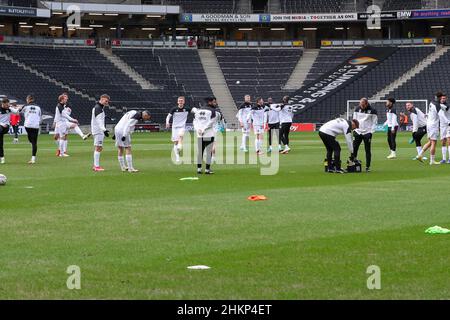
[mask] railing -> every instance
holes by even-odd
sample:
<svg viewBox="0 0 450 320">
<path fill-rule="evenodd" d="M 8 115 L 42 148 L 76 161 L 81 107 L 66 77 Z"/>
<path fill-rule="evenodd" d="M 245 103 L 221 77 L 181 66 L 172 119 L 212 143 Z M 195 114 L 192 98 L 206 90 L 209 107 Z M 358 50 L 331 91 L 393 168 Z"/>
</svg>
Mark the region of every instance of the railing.
<svg viewBox="0 0 450 320">
<path fill-rule="evenodd" d="M 95 39 L 86 39 L 72 38 L 68 39 L 64 38 L 56 38 L 34 37 L 25 37 L 7 36 L 3 36 L 0 43 L 15 44 L 26 45 L 41 45 L 50 46 L 55 45 L 84 46 L 95 46 Z"/>
<path fill-rule="evenodd" d="M 321 40 L 321 48 L 332 47 L 361 47 L 366 45 L 383 46 L 392 46 L 423 45 L 437 45 L 437 38 L 412 38 L 410 39 L 377 39 L 347 40 Z"/>
<path fill-rule="evenodd" d="M 284 41 L 226 41 L 220 40 L 215 42 L 215 48 L 226 47 L 240 47 L 238 48 L 245 47 L 269 47 L 267 48 L 274 47 L 304 47 L 304 40 Z"/>
</svg>

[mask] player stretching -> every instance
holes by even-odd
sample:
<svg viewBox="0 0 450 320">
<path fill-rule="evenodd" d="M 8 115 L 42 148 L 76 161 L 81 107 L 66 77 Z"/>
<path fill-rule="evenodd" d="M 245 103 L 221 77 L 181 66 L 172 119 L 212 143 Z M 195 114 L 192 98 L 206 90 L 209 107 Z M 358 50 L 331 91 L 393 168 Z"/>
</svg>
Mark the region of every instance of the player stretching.
<svg viewBox="0 0 450 320">
<path fill-rule="evenodd" d="M 421 140 L 426 133 L 427 133 L 426 128 L 427 121 L 424 113 L 419 109 L 414 106 L 412 102 L 406 102 L 406 108 L 410 115 L 412 122 L 413 127 L 412 132 L 412 138 L 416 145 L 417 155 L 419 156 L 422 151 L 422 147 Z M 417 156 L 412 159 L 416 160 Z M 427 158 L 423 157 L 424 160 L 427 160 Z"/>
<path fill-rule="evenodd" d="M 123 172 L 127 171 L 133 173 L 140 171 L 133 167 L 132 158 L 131 139 L 131 135 L 134 131 L 134 127 L 139 120 L 148 121 L 151 117 L 147 110 L 140 112 L 135 110 L 131 110 L 123 116 L 115 127 L 113 139 L 115 139 L 115 144 L 118 149 L 118 159 L 120 167 Z M 125 151 L 125 160 L 124 157 L 124 149 Z M 124 164 L 126 159 L 126 165 Z"/>
<path fill-rule="evenodd" d="M 236 116 L 242 129 L 242 140 L 240 148 L 241 151 L 248 152 L 247 145 L 247 140 L 249 139 L 250 125 L 250 124 L 247 119 L 252 107 L 251 96 L 249 95 L 245 95 L 244 99 L 244 103 L 240 106 L 239 110 Z"/>
<path fill-rule="evenodd" d="M 210 96 L 207 100 L 208 105 L 204 107 L 192 108 L 192 112 L 194 113 L 194 128 L 197 134 L 198 147 L 197 162 L 197 173 L 202 175 L 202 168 L 203 156 L 206 150 L 206 165 L 205 174 L 212 174 L 214 173 L 211 169 L 212 148 L 214 140 L 214 125 L 216 122 L 215 118 L 216 116 L 214 105 L 214 98 Z"/>
<path fill-rule="evenodd" d="M 435 101 L 430 102 L 427 117 L 427 135 L 429 140 L 424 146 L 420 154 L 418 155 L 417 160 L 423 162 L 423 156 L 426 151 L 430 148 L 430 165 L 436 165 L 441 164 L 435 160 L 436 143 L 438 138 L 440 126 L 439 125 L 439 113 L 442 108 L 448 107 L 445 105 L 446 99 L 446 95 L 439 91 L 436 95 Z"/>
<path fill-rule="evenodd" d="M 5 164 L 4 149 L 3 145 L 4 141 L 4 135 L 8 133 L 9 132 L 10 120 L 10 113 L 17 114 L 19 113 L 19 109 L 10 106 L 10 102 L 8 98 L 3 98 L 2 103 L 1 101 L 0 116 L 0 164 Z"/>
<path fill-rule="evenodd" d="M 31 159 L 27 164 L 35 164 L 36 160 L 37 150 L 37 144 L 41 119 L 41 108 L 34 103 L 35 98 L 31 95 L 28 95 L 26 99 L 27 104 L 21 108 L 21 111 L 24 115 L 25 120 L 24 121 L 24 126 L 27 133 L 28 139 L 32 146 L 32 155 Z"/>
<path fill-rule="evenodd" d="M 171 124 L 169 123 L 172 118 L 172 137 L 171 139 L 174 144 L 173 148 L 175 155 L 176 162 L 180 162 L 180 152 L 182 149 L 183 139 L 185 131 L 185 127 L 187 119 L 189 112 L 187 108 L 185 108 L 185 97 L 180 96 L 177 102 L 179 106 L 172 108 L 166 118 L 166 128 L 170 128 Z"/>
<path fill-rule="evenodd" d="M 110 98 L 107 94 L 103 94 L 92 110 L 91 123 L 91 131 L 94 138 L 94 164 L 92 169 L 97 172 L 105 170 L 100 166 L 100 156 L 103 149 L 103 144 L 105 136 L 109 138 L 109 131 L 105 127 L 105 116 L 104 107 L 109 105 Z"/>
<path fill-rule="evenodd" d="M 67 104 L 69 99 L 68 95 L 64 93 L 58 97 L 58 103 L 55 110 L 54 124 L 55 126 L 55 140 L 57 141 L 57 145 L 58 149 L 56 155 L 60 157 L 68 157 L 67 150 L 67 137 L 70 130 L 73 129 L 85 141 L 91 134 L 84 135 L 78 125 L 78 121 L 71 117 L 71 108 Z"/>
<path fill-rule="evenodd" d="M 248 122 L 252 122 L 253 129 L 255 136 L 255 150 L 257 155 L 263 154 L 262 150 L 263 140 L 264 127 L 265 107 L 263 98 L 258 97 L 256 101 L 256 105 L 252 107 L 250 112 L 247 117 Z"/>
</svg>

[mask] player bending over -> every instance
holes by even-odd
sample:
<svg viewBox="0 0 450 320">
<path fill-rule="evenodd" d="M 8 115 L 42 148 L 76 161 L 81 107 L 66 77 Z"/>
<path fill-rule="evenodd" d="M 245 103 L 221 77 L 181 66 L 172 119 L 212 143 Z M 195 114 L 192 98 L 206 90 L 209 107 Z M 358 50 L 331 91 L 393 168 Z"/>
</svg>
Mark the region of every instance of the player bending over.
<svg viewBox="0 0 450 320">
<path fill-rule="evenodd" d="M 341 118 L 339 118 L 330 121 L 321 126 L 319 130 L 319 135 L 323 142 L 325 146 L 327 151 L 326 155 L 328 166 L 328 173 L 346 173 L 341 167 L 341 163 L 340 156 L 341 148 L 339 142 L 335 139 L 339 134 L 343 134 L 345 137 L 350 156 L 350 160 L 353 161 L 353 149 L 352 130 L 356 129 L 360 126 L 358 120 L 354 119 L 352 121 L 348 121 Z"/>
<path fill-rule="evenodd" d="M 426 128 L 427 121 L 424 113 L 419 109 L 414 106 L 412 102 L 407 102 L 405 106 L 407 111 L 409 112 L 413 127 L 412 130 L 412 138 L 416 145 L 417 155 L 418 157 L 422 151 L 422 147 L 421 140 L 426 133 L 427 133 Z M 417 156 L 412 159 L 416 160 Z M 427 160 L 425 157 L 422 159 Z"/>
<path fill-rule="evenodd" d="M 133 173 L 140 171 L 135 169 L 132 162 L 131 135 L 134 131 L 134 128 L 137 122 L 141 120 L 146 121 L 150 120 L 151 116 L 147 110 L 140 112 L 135 110 L 131 110 L 123 116 L 115 127 L 113 139 L 115 139 L 115 144 L 118 149 L 118 159 L 120 167 L 123 172 L 127 171 Z M 124 157 L 124 150 L 125 152 L 125 160 Z M 126 159 L 126 165 L 124 164 Z"/>
<path fill-rule="evenodd" d="M 173 148 L 176 160 L 176 162 L 180 162 L 180 152 L 182 149 L 183 139 L 185 131 L 185 127 L 187 119 L 189 112 L 188 108 L 185 107 L 185 97 L 179 96 L 177 102 L 178 106 L 171 109 L 169 113 L 166 118 L 166 129 L 170 128 L 172 126 L 172 138 L 171 139 L 174 145 Z M 170 121 L 172 119 L 172 124 L 171 126 Z"/>
</svg>

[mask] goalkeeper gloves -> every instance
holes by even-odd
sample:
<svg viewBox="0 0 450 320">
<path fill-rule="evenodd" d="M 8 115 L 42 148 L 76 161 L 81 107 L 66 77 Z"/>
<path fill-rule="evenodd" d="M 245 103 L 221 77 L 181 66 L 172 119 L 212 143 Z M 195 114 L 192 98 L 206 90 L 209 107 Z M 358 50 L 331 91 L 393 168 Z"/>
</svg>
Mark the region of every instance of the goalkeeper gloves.
<svg viewBox="0 0 450 320">
<path fill-rule="evenodd" d="M 106 137 L 109 137 L 109 132 L 110 131 L 106 130 L 105 129 L 104 134 Z"/>
</svg>

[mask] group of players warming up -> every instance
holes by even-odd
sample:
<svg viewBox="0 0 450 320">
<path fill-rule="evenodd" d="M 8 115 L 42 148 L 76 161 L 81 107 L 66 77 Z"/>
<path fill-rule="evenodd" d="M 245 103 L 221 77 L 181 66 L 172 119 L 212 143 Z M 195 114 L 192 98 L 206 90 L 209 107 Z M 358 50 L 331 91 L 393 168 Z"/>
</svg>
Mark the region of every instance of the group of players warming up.
<svg viewBox="0 0 450 320">
<path fill-rule="evenodd" d="M 372 159 L 371 144 L 373 134 L 376 130 L 378 119 L 377 111 L 371 106 L 367 98 L 362 98 L 354 112 L 352 122 L 340 118 L 332 120 L 324 124 L 319 130 L 319 135 L 323 142 L 327 151 L 326 156 L 329 173 L 345 173 L 341 166 L 340 154 L 341 150 L 339 143 L 335 138 L 340 134 L 344 134 L 349 151 L 349 162 L 351 163 L 357 159 L 359 147 L 364 142 L 366 157 L 366 172 L 370 172 Z M 426 151 L 430 148 L 430 165 L 450 164 L 450 109 L 447 103 L 447 96 L 441 92 L 437 92 L 434 100 L 429 104 L 428 113 L 426 114 L 410 102 L 405 103 L 405 108 L 409 112 L 412 123 L 412 137 L 410 143 L 416 143 L 417 156 L 412 159 L 423 162 L 428 159 L 424 156 Z M 386 101 L 386 120 L 384 124 L 387 128 L 387 139 L 390 152 L 386 159 L 396 159 L 396 140 L 399 123 L 395 106 L 396 100 L 389 97 Z M 439 163 L 435 158 L 437 141 L 440 136 L 442 147 L 442 159 Z M 423 147 L 421 140 L 426 134 L 429 139 Z"/>
<path fill-rule="evenodd" d="M 273 137 L 279 139 L 279 152 L 283 154 L 289 153 L 289 134 L 295 111 L 288 96 L 283 97 L 281 103 L 273 103 L 272 98 L 268 98 L 267 103 L 259 96 L 253 104 L 250 95 L 245 95 L 243 104 L 239 108 L 236 116 L 242 130 L 241 151 L 248 152 L 250 131 L 252 128 L 255 136 L 254 148 L 257 155 L 263 154 L 264 131 L 268 131 L 268 153 L 272 152 Z M 214 161 L 216 132 L 223 130 L 225 126 L 224 118 L 215 97 L 207 97 L 203 105 L 192 108 L 185 106 L 185 99 L 182 95 L 177 101 L 177 106 L 171 109 L 166 118 L 166 128 L 172 128 L 173 153 L 178 164 L 189 114 L 193 114 L 193 124 L 198 146 L 197 163 L 197 173 L 202 174 L 203 161 L 206 157 L 205 174 L 213 174 L 211 166 Z M 360 145 L 364 143 L 366 161 L 365 166 L 366 172 L 370 172 L 372 159 L 371 142 L 378 123 L 378 114 L 376 109 L 371 106 L 367 98 L 362 98 L 353 113 L 353 119 L 349 121 L 340 118 L 332 120 L 322 125 L 319 130 L 319 136 L 326 149 L 326 158 L 329 173 L 344 173 L 341 161 L 341 147 L 336 137 L 342 133 L 345 137 L 350 156 L 349 163 L 356 161 Z M 405 106 L 412 121 L 412 137 L 410 143 L 415 143 L 418 155 L 412 159 L 423 162 L 426 158 L 424 153 L 430 148 L 430 165 L 450 163 L 450 111 L 445 93 L 438 92 L 429 106 L 427 114 L 408 101 Z M 68 133 L 73 129 L 84 141 L 92 135 L 94 140 L 93 171 L 99 172 L 105 169 L 99 164 L 105 137 L 110 137 L 105 125 L 105 107 L 109 106 L 110 98 L 107 94 L 103 94 L 93 108 L 91 118 L 91 132 L 85 135 L 78 125 L 78 120 L 71 117 L 72 110 L 68 102 L 70 97 L 65 92 L 58 97 L 58 103 L 55 110 L 54 125 L 58 157 L 68 157 L 67 149 Z M 35 102 L 35 96 L 28 95 L 24 106 L 13 106 L 7 98 L 2 99 L 0 111 L 0 164 L 5 164 L 5 158 L 3 145 L 4 135 L 8 133 L 11 122 L 11 115 L 23 114 L 25 130 L 32 148 L 30 164 L 36 163 L 38 137 L 42 114 L 41 109 Z M 148 111 L 131 110 L 124 114 L 114 128 L 113 139 L 117 148 L 120 169 L 125 172 L 138 172 L 133 165 L 131 145 L 131 136 L 138 121 L 148 121 L 151 117 Z M 386 159 L 395 159 L 397 155 L 396 139 L 399 123 L 394 98 L 388 98 L 386 102 L 386 112 L 387 140 L 390 152 Z M 438 137 L 442 145 L 442 159 L 439 163 L 435 157 Z M 426 134 L 429 139 L 422 147 L 422 139 Z M 16 135 L 13 142 L 18 142 Z"/>
</svg>

